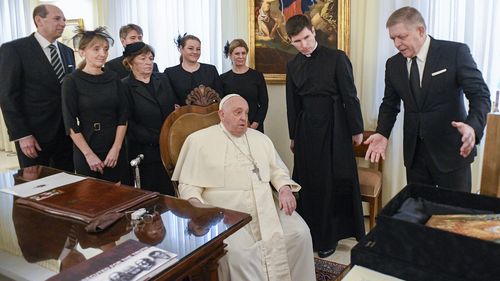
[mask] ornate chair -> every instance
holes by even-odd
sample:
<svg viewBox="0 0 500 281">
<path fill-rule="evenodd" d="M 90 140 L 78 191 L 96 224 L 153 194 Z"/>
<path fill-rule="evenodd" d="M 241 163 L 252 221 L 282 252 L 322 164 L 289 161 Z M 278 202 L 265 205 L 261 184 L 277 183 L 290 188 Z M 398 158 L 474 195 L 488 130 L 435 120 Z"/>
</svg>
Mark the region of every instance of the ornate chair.
<svg viewBox="0 0 500 281">
<path fill-rule="evenodd" d="M 191 91 L 186 100 L 187 105 L 177 109 L 168 116 L 163 125 L 160 134 L 160 152 L 163 163 L 168 174 L 172 176 L 181 148 L 187 136 L 196 131 L 210 126 L 219 123 L 218 110 L 218 106 L 220 98 L 217 92 L 209 87 L 201 85 Z M 178 195 L 177 182 L 172 182 L 177 195 Z"/>
<path fill-rule="evenodd" d="M 369 203 L 369 226 L 371 230 L 375 224 L 375 218 L 378 214 L 381 208 L 383 169 L 383 159 L 380 159 L 378 164 L 370 164 L 370 167 L 363 167 L 358 164 L 358 174 L 362 201 Z M 353 146 L 354 151 L 356 158 L 363 158 L 363 160 L 369 146 L 362 143 L 360 146 Z M 363 142 L 371 135 L 376 132 L 370 131 L 365 131 L 363 134 Z"/>
</svg>

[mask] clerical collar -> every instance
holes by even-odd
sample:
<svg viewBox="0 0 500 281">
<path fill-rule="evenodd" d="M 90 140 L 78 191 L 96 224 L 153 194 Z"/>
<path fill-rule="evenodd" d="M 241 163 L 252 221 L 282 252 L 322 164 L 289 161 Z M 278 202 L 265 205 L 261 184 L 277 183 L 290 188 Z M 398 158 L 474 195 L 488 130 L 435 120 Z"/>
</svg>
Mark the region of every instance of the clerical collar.
<svg viewBox="0 0 500 281">
<path fill-rule="evenodd" d="M 315 45 L 315 46 L 311 53 L 307 55 L 305 55 L 303 56 L 309 57 L 313 56 L 312 55 L 316 50 L 318 46 L 318 42 L 316 40 Z"/>
</svg>

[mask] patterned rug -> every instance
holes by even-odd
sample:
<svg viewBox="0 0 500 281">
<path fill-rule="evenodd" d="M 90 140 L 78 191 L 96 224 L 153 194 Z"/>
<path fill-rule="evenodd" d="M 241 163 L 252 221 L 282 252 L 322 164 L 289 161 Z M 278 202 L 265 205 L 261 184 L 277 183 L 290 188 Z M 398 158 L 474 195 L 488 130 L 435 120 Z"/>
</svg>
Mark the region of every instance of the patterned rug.
<svg viewBox="0 0 500 281">
<path fill-rule="evenodd" d="M 316 277 L 317 281 L 340 281 L 345 274 L 348 267 L 349 266 L 318 258 L 315 258 L 315 263 Z"/>
</svg>

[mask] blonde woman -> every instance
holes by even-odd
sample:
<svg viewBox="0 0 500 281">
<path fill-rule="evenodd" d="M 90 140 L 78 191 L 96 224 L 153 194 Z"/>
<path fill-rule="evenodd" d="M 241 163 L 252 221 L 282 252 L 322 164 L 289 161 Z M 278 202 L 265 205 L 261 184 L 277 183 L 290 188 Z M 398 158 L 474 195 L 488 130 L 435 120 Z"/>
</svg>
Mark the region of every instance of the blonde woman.
<svg viewBox="0 0 500 281">
<path fill-rule="evenodd" d="M 127 127 L 127 102 L 125 94 L 125 88 L 114 72 L 102 70 L 108 56 L 109 45 L 114 42 L 104 28 L 100 27 L 92 31 L 81 31 L 77 34 L 79 54 L 82 56 L 83 60 L 76 71 L 65 78 L 62 87 L 62 103 L 63 117 L 67 134 L 71 137 L 74 143 L 73 156 L 76 172 L 81 174 L 115 182 L 128 182 L 128 170 L 126 154 L 126 149 L 122 146 Z"/>
</svg>

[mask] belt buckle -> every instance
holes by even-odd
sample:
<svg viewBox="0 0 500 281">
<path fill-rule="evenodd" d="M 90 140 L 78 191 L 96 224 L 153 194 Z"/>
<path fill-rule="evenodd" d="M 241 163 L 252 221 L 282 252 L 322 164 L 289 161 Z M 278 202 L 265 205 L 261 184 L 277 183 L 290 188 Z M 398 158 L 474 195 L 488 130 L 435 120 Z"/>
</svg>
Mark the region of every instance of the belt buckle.
<svg viewBox="0 0 500 281">
<path fill-rule="evenodd" d="M 93 123 L 93 130 L 96 131 L 100 131 L 101 129 L 101 123 L 100 123 L 96 122 L 98 123 Z"/>
</svg>

